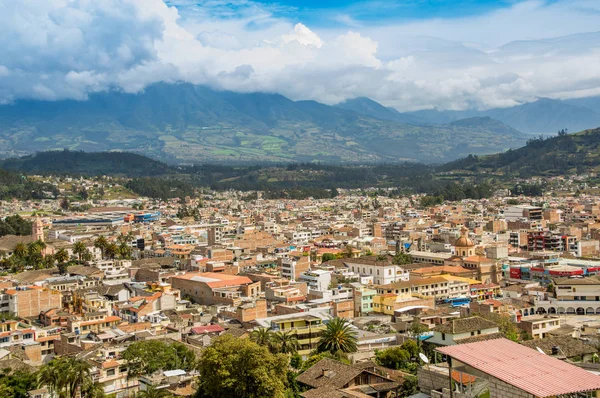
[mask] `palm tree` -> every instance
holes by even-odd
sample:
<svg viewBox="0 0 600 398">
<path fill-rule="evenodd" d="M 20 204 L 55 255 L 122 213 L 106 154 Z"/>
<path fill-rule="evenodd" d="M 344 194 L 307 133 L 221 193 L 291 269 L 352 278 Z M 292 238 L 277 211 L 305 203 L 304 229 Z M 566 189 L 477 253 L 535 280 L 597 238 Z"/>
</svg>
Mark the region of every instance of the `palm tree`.
<svg viewBox="0 0 600 398">
<path fill-rule="evenodd" d="M 38 386 L 47 386 L 53 398 L 57 392 L 59 398 L 76 398 L 79 396 L 89 396 L 86 394 L 81 394 L 83 388 L 93 383 L 90 373 L 91 365 L 84 360 L 71 357 L 62 357 L 54 359 L 40 369 L 37 375 Z"/>
<path fill-rule="evenodd" d="M 69 392 L 72 398 L 76 398 L 78 389 L 91 382 L 91 365 L 87 361 L 80 359 L 69 357 L 67 357 L 66 370 L 66 376 L 65 376 Z"/>
<path fill-rule="evenodd" d="M 41 387 L 45 386 L 48 388 L 51 398 L 55 398 L 55 392 L 60 391 L 60 387 L 58 384 L 60 375 L 60 371 L 53 361 L 52 361 L 46 365 L 42 366 L 40 370 L 37 373 L 37 378 L 38 386 Z"/>
<path fill-rule="evenodd" d="M 104 252 L 105 256 L 111 259 L 114 259 L 115 257 L 119 252 L 119 248 L 114 242 L 107 244 L 107 245 L 104 250 Z"/>
<path fill-rule="evenodd" d="M 252 331 L 250 335 L 251 340 L 259 345 L 269 347 L 272 342 L 272 331 L 267 328 L 262 327 Z"/>
<path fill-rule="evenodd" d="M 94 242 L 94 246 L 97 248 L 101 249 L 102 255 L 103 259 L 104 258 L 105 252 L 106 247 L 107 249 L 108 243 L 107 239 L 103 236 L 99 236 Z"/>
<path fill-rule="evenodd" d="M 85 244 L 81 241 L 78 241 L 74 243 L 73 248 L 73 253 L 77 255 L 78 257 L 78 262 L 81 263 L 82 261 L 82 255 L 87 249 Z"/>
<path fill-rule="evenodd" d="M 126 242 L 122 242 L 118 247 L 118 252 L 119 256 L 123 259 L 128 258 L 131 256 L 131 248 Z"/>
<path fill-rule="evenodd" d="M 28 252 L 27 247 L 24 243 L 20 242 L 16 244 L 13 254 L 17 257 L 17 258 L 22 259 L 26 256 L 27 252 Z"/>
<path fill-rule="evenodd" d="M 82 254 L 81 255 L 81 259 L 84 261 L 91 261 L 93 257 L 91 251 L 86 248 Z"/>
<path fill-rule="evenodd" d="M 106 396 L 103 385 L 97 382 L 88 382 L 83 386 L 82 391 L 82 397 L 89 398 L 105 398 Z"/>
<path fill-rule="evenodd" d="M 282 331 L 277 332 L 272 335 L 272 343 L 275 350 L 281 353 L 287 354 L 291 354 L 296 353 L 299 345 L 296 333 L 295 333 L 290 330 L 286 332 Z"/>
<path fill-rule="evenodd" d="M 50 254 L 44 257 L 44 267 L 46 268 L 50 268 L 54 267 L 56 260 L 55 256 Z"/>
<path fill-rule="evenodd" d="M 69 255 L 67 251 L 63 248 L 61 248 L 55 253 L 55 257 L 56 261 L 60 263 L 64 263 L 68 261 L 69 259 Z"/>
<path fill-rule="evenodd" d="M 169 398 L 173 396 L 169 391 L 162 389 L 159 390 L 152 386 L 148 386 L 146 390 L 140 391 L 137 396 L 139 398 Z"/>
<path fill-rule="evenodd" d="M 331 354 L 335 354 L 339 352 L 347 353 L 356 352 L 357 350 L 357 334 L 351 327 L 348 321 L 342 318 L 335 318 L 327 323 L 327 327 L 320 340 L 317 348 L 319 352 L 330 352 Z"/>
</svg>

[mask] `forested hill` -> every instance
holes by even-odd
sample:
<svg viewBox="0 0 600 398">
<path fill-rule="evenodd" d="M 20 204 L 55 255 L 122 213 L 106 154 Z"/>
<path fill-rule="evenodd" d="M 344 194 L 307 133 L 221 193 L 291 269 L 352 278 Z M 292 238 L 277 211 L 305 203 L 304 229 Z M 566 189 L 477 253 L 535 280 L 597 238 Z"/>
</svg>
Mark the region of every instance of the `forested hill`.
<svg viewBox="0 0 600 398">
<path fill-rule="evenodd" d="M 521 177 L 562 175 L 571 172 L 579 173 L 600 168 L 600 127 L 573 134 L 567 134 L 563 133 L 551 138 L 538 138 L 530 139 L 524 147 L 514 150 L 509 150 L 502 153 L 480 157 L 471 155 L 466 158 L 451 162 L 439 167 L 437 171 L 452 171 L 467 170 L 477 172 L 490 172 L 502 174 L 509 176 L 513 175 Z"/>
<path fill-rule="evenodd" d="M 19 171 L 28 174 L 64 174 L 89 176 L 102 175 L 117 175 L 133 177 L 142 176 L 154 176 L 168 174 L 171 170 L 168 165 L 139 154 L 124 152 L 89 152 L 62 150 L 41 152 L 24 157 L 8 159 L 0 162 L 0 169 Z"/>
</svg>

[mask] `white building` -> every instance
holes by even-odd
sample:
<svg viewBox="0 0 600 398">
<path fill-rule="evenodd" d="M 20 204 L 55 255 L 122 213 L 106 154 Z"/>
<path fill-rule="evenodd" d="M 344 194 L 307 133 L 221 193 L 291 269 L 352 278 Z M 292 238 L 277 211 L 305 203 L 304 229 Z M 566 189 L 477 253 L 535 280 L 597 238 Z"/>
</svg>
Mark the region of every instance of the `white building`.
<svg viewBox="0 0 600 398">
<path fill-rule="evenodd" d="M 374 285 L 383 285 L 399 281 L 409 281 L 409 273 L 400 267 L 399 266 L 387 263 L 374 263 L 368 264 L 354 263 L 350 261 L 344 263 L 350 271 L 363 275 L 372 276 Z"/>
<path fill-rule="evenodd" d="M 321 291 L 329 289 L 329 285 L 331 284 L 331 271 L 317 269 L 317 270 L 308 271 L 301 274 L 299 280 L 302 282 L 306 282 L 310 290 L 316 290 Z"/>
</svg>

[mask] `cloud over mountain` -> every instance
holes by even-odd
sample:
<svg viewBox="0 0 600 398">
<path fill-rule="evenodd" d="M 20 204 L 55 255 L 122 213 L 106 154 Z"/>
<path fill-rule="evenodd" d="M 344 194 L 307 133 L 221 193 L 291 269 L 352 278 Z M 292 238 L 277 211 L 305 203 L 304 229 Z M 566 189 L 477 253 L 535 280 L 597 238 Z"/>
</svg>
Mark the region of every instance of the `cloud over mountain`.
<svg viewBox="0 0 600 398">
<path fill-rule="evenodd" d="M 0 0 L 0 23 L 3 27 L 0 37 L 0 103 L 22 99 L 85 99 L 89 93 L 113 89 L 136 92 L 157 81 L 182 81 L 242 92 L 262 91 L 280 93 L 294 99 L 312 99 L 331 104 L 350 98 L 365 96 L 402 110 L 436 107 L 448 109 L 483 108 L 509 106 L 540 97 L 568 98 L 600 94 L 600 33 L 584 33 L 600 23 L 600 4 L 585 0 L 547 2 L 535 0 L 516 3 L 511 7 L 472 17 L 410 21 L 387 21 L 383 27 L 353 22 L 351 27 L 326 27 L 300 23 L 274 7 L 241 0 L 167 4 L 160 0 L 24 0 L 18 1 Z"/>
</svg>

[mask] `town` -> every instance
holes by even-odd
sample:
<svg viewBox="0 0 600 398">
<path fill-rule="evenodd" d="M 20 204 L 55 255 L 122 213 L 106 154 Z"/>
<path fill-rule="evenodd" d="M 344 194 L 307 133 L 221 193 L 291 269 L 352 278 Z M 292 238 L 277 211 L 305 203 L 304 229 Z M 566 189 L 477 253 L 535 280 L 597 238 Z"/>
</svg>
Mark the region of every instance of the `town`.
<svg viewBox="0 0 600 398">
<path fill-rule="evenodd" d="M 79 202 L 64 198 L 1 201 L 0 250 L 0 395 L 8 397 L 306 397 L 596 397 L 600 392 L 600 207 L 594 195 L 582 194 L 576 184 L 539 197 L 511 196 L 503 189 L 490 198 L 425 205 L 419 195 L 393 198 L 364 190 L 340 190 L 331 199 L 263 200 L 261 192 L 201 191 L 196 196 L 163 200 L 118 194 L 120 187 L 109 179 L 72 179 Z M 64 178 L 44 177 L 59 190 Z"/>
</svg>

